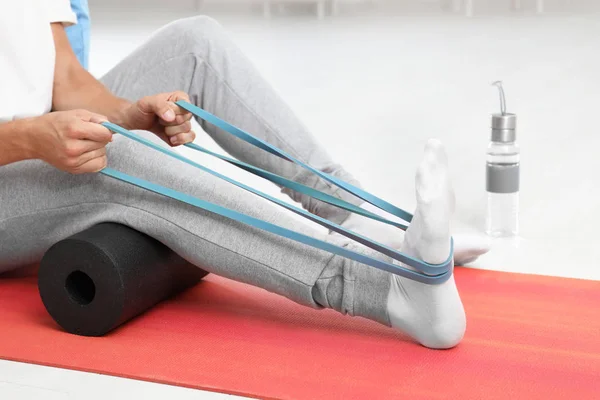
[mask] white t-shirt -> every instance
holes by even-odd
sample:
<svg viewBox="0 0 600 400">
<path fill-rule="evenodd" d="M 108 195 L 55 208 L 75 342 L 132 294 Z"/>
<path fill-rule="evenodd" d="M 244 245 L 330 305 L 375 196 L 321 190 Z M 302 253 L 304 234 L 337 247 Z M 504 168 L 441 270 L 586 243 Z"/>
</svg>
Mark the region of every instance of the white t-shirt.
<svg viewBox="0 0 600 400">
<path fill-rule="evenodd" d="M 61 22 L 66 25 L 76 24 L 76 17 L 70 8 L 70 0 L 12 0 L 3 2 L 0 12 L 0 123 L 16 119 L 41 115 L 50 111 L 52 102 L 52 94 L 55 60 L 55 48 L 50 23 L 55 22 Z"/>
</svg>

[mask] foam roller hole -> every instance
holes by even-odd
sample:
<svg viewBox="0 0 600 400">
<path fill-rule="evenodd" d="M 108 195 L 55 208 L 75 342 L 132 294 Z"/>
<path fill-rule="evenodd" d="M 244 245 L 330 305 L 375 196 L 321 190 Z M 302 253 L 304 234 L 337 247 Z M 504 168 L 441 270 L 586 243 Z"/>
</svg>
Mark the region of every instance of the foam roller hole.
<svg viewBox="0 0 600 400">
<path fill-rule="evenodd" d="M 91 303 L 95 296 L 96 289 L 93 280 L 84 272 L 77 270 L 69 274 L 66 280 L 65 287 L 72 300 L 81 305 L 87 305 Z"/>
</svg>

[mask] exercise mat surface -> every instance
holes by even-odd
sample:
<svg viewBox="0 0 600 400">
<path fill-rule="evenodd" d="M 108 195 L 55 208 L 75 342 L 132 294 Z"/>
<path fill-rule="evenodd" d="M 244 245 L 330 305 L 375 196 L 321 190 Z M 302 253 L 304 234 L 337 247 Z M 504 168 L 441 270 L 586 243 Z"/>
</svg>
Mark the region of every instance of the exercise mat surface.
<svg viewBox="0 0 600 400">
<path fill-rule="evenodd" d="M 359 399 L 391 398 L 426 399 L 597 399 L 600 393 L 600 282 L 464 269 L 456 269 L 455 274 L 468 315 L 467 335 L 459 347 L 446 351 L 434 351 L 422 347 L 390 329 L 363 319 L 346 317 L 329 310 L 312 310 L 265 291 L 210 275 L 196 287 L 166 302 L 101 338 L 75 336 L 63 332 L 44 310 L 34 278 L 0 279 L 0 358 L 88 371 L 261 398 L 312 399 L 352 398 Z"/>
</svg>

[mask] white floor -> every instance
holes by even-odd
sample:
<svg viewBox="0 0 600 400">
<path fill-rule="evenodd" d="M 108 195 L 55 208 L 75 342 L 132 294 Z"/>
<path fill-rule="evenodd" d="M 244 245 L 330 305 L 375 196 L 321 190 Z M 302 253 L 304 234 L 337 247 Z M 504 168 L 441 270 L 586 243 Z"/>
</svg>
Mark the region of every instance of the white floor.
<svg viewBox="0 0 600 400">
<path fill-rule="evenodd" d="M 480 13 L 473 19 L 439 13 L 433 5 L 428 4 L 401 16 L 350 13 L 338 18 L 318 21 L 309 16 L 278 16 L 267 22 L 258 16 L 218 15 L 220 21 L 335 157 L 350 169 L 371 191 L 409 209 L 415 206 L 413 189 L 414 171 L 427 137 L 439 137 L 448 149 L 457 197 L 457 231 L 481 232 L 485 207 L 484 157 L 489 135 L 489 114 L 498 110 L 497 93 L 490 83 L 501 78 L 505 83 L 509 111 L 518 113 L 522 158 L 521 237 L 493 243 L 493 250 L 473 267 L 600 280 L 600 233 L 600 209 L 598 107 L 600 103 L 600 13 L 589 11 L 510 14 L 496 9 L 494 13 Z M 120 398 L 123 390 L 138 394 L 168 393 L 181 398 L 210 394 L 126 380 L 5 362 L 0 362 L 0 394 L 5 398 L 80 398 L 83 392 Z M 144 40 L 150 32 L 172 19 L 195 14 L 192 10 L 147 10 L 140 14 L 91 1 L 94 12 L 92 70 L 99 77 Z M 242 176 L 224 167 L 219 167 L 231 174 Z"/>
<path fill-rule="evenodd" d="M 8 400 L 77 400 L 81 399 L 92 400 L 121 399 L 165 399 L 169 398 L 180 400 L 231 400 L 240 399 L 240 397 L 185 388 L 95 374 L 60 369 L 6 361 L 0 361 L 0 398 Z"/>
</svg>

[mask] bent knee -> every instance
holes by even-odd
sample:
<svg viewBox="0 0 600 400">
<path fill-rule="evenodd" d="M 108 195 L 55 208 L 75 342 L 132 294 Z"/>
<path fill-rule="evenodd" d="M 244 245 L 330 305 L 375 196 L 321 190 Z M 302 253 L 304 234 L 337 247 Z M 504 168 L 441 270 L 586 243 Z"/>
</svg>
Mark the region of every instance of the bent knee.
<svg viewBox="0 0 600 400">
<path fill-rule="evenodd" d="M 201 43 L 211 42 L 217 38 L 224 36 L 224 30 L 220 24 L 213 18 L 206 16 L 196 16 L 177 20 L 165 26 L 163 33 L 168 35 L 173 39 L 173 43 L 179 44 L 183 44 L 188 47 Z"/>
</svg>

